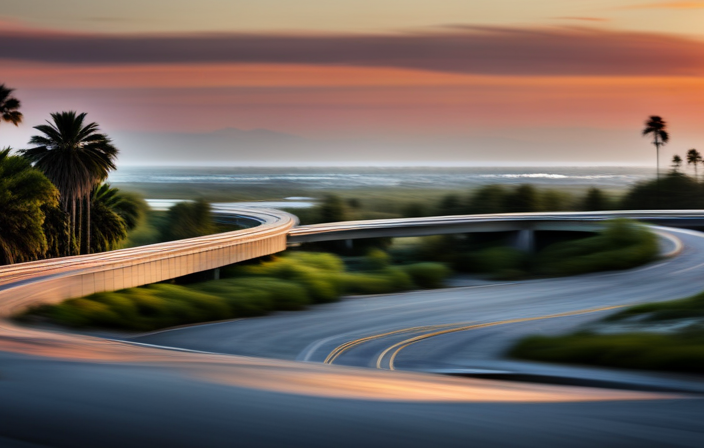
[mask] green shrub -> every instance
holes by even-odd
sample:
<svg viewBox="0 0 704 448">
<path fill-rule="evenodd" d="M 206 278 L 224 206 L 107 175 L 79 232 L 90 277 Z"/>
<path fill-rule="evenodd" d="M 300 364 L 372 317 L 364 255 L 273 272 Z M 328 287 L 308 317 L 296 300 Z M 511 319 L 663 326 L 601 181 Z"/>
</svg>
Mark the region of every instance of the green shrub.
<svg viewBox="0 0 704 448">
<path fill-rule="evenodd" d="M 468 258 L 469 265 L 467 269 L 474 272 L 498 274 L 503 272 L 512 271 L 524 272 L 527 261 L 527 254 L 511 247 L 501 246 L 496 247 L 492 247 L 470 254 Z"/>
<path fill-rule="evenodd" d="M 642 316 L 646 320 L 650 321 L 665 320 L 685 318 L 704 317 L 704 293 L 701 293 L 687 298 L 655 303 L 650 303 L 633 306 L 621 311 L 606 318 L 607 321 L 613 321 L 625 319 L 638 316 Z"/>
<path fill-rule="evenodd" d="M 347 294 L 383 294 L 413 289 L 415 286 L 410 276 L 400 268 L 387 268 L 382 271 L 378 271 L 373 273 L 350 273 L 346 274 L 341 277 L 344 284 L 344 289 Z"/>
<path fill-rule="evenodd" d="M 627 269 L 649 262 L 657 256 L 658 250 L 657 237 L 648 230 L 642 226 L 626 220 L 614 220 L 608 224 L 606 228 L 600 235 L 579 240 L 559 243 L 551 245 L 538 255 L 536 262 L 536 271 L 541 274 L 550 275 L 573 275 L 590 272 Z"/>
<path fill-rule="evenodd" d="M 229 300 L 238 300 L 238 294 L 242 294 L 242 290 L 259 291 L 265 292 L 269 296 L 272 309 L 279 310 L 297 310 L 305 308 L 311 301 L 308 292 L 304 287 L 297 283 L 266 277 L 259 278 L 242 278 L 223 280 L 222 284 L 218 285 L 219 281 L 209 282 L 213 284 L 214 292 L 218 292 L 222 295 L 226 295 Z"/>
<path fill-rule="evenodd" d="M 344 274 L 343 279 L 346 293 L 351 294 L 360 294 L 364 295 L 369 294 L 381 294 L 390 293 L 394 291 L 392 280 L 388 276 L 377 274 L 354 273 Z"/>
<path fill-rule="evenodd" d="M 440 288 L 444 286 L 445 279 L 451 274 L 451 270 L 441 263 L 426 262 L 424 263 L 418 263 L 402 266 L 401 269 L 408 274 L 416 285 L 422 288 Z"/>
<path fill-rule="evenodd" d="M 303 265 L 326 271 L 337 272 L 344 272 L 345 268 L 343 261 L 338 257 L 332 254 L 328 253 L 295 252 L 294 252 L 285 255 L 285 259 L 291 260 Z"/>
<path fill-rule="evenodd" d="M 370 271 L 377 271 L 387 269 L 390 265 L 390 256 L 385 252 L 377 249 L 373 249 L 367 253 L 367 254 L 364 258 L 364 269 Z"/>
<path fill-rule="evenodd" d="M 231 318 L 259 316 L 275 310 L 300 310 L 312 303 L 336 301 L 343 293 L 362 294 L 388 293 L 408 290 L 416 287 L 415 278 L 425 287 L 441 283 L 447 271 L 442 265 L 432 263 L 406 266 L 402 268 L 389 266 L 389 258 L 384 252 L 373 252 L 367 257 L 375 271 L 367 273 L 347 273 L 341 259 L 331 254 L 295 252 L 281 257 L 270 257 L 265 260 L 227 268 L 227 277 L 220 280 L 195 283 L 184 286 L 172 284 L 154 284 L 149 286 L 95 294 L 82 298 L 69 300 L 57 305 L 46 305 L 29 310 L 29 314 L 44 316 L 59 323 L 76 327 L 94 326 L 144 331 L 171 326 Z"/>
<path fill-rule="evenodd" d="M 659 334 L 637 333 L 610 335 L 602 335 L 583 333 L 554 337 L 534 336 L 525 339 L 511 350 L 510 355 L 514 357 L 549 362 L 560 362 L 578 364 L 588 364 L 624 368 L 678 371 L 696 373 L 704 373 L 704 332 L 700 330 L 686 334 Z"/>
</svg>

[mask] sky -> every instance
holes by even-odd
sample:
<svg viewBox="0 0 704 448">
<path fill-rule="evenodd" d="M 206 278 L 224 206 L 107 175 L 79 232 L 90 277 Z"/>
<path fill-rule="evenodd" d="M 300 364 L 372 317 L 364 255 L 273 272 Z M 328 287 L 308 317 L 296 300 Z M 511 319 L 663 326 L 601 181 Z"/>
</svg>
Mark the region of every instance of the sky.
<svg viewBox="0 0 704 448">
<path fill-rule="evenodd" d="M 672 138 L 663 151 L 661 164 L 666 165 L 674 152 L 682 155 L 690 148 L 704 147 L 704 1 L 552 0 L 336 0 L 199 0 L 124 0 L 119 2 L 24 0 L 5 0 L 0 11 L 0 82 L 16 90 L 26 121 L 18 128 L 0 123 L 0 146 L 25 147 L 36 126 L 58 110 L 82 110 L 114 139 L 121 151 L 120 164 L 243 165 L 369 164 L 496 165 L 653 165 L 656 151 L 640 134 L 648 115 L 661 115 L 667 122 Z"/>
</svg>

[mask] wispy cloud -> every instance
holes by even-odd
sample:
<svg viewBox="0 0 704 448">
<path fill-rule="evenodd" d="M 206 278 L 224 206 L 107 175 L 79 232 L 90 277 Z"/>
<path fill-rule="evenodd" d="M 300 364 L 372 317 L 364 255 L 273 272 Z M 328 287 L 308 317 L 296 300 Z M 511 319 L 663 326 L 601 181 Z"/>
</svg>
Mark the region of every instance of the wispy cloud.
<svg viewBox="0 0 704 448">
<path fill-rule="evenodd" d="M 600 17 L 592 17 L 570 16 L 563 16 L 561 17 L 555 17 L 552 19 L 561 20 L 573 20 L 577 21 L 598 22 L 607 22 L 611 20 L 611 19 Z"/>
<path fill-rule="evenodd" d="M 679 75 L 700 76 L 704 74 L 704 42 L 655 33 L 621 32 L 588 28 L 529 28 L 457 26 L 443 31 L 422 33 L 363 35 L 234 34 L 158 35 L 58 34 L 31 32 L 0 33 L 0 58 L 53 63 L 114 65 L 121 64 L 170 64 L 257 63 L 320 65 L 340 65 L 364 67 L 388 67 L 462 73 L 512 75 Z"/>
<path fill-rule="evenodd" d="M 135 19 L 123 17 L 111 16 L 94 16 L 92 17 L 84 17 L 79 19 L 80 21 L 93 22 L 121 23 L 130 22 L 134 22 Z"/>
<path fill-rule="evenodd" d="M 623 7 L 618 9 L 674 9 L 678 10 L 697 9 L 704 9 L 704 1 L 667 1 L 665 2 L 646 3 L 640 4 L 636 4 Z"/>
</svg>

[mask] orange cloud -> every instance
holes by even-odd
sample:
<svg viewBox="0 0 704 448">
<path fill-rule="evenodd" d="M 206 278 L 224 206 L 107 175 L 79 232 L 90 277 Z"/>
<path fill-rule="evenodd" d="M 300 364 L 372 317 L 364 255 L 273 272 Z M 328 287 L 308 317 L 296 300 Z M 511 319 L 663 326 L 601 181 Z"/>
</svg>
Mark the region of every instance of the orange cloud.
<svg viewBox="0 0 704 448">
<path fill-rule="evenodd" d="M 419 86 L 472 84 L 482 77 L 468 75 L 396 68 L 341 66 L 319 66 L 295 64 L 211 64 L 193 65 L 179 64 L 119 65 L 115 66 L 30 63 L 17 62 L 8 65 L 3 71 L 3 80 L 17 88 L 199 88 L 226 87 L 325 87 L 362 86 Z"/>
<path fill-rule="evenodd" d="M 200 72 L 194 67 L 174 66 L 120 67 L 112 74 L 113 68 L 39 67 L 11 72 L 5 81 L 17 90 L 29 114 L 41 112 L 34 121 L 40 121 L 49 112 L 71 108 L 100 114 L 101 120 L 121 129 L 207 130 L 233 126 L 243 128 L 265 128 L 306 135 L 334 134 L 355 135 L 359 132 L 400 132 L 409 136 L 433 132 L 465 133 L 470 122 L 474 127 L 493 128 L 511 126 L 628 127 L 643 114 L 657 113 L 698 129 L 701 106 L 704 102 L 704 77 L 613 77 L 448 75 L 440 73 L 352 67 L 312 67 L 291 65 L 211 66 Z"/>
</svg>

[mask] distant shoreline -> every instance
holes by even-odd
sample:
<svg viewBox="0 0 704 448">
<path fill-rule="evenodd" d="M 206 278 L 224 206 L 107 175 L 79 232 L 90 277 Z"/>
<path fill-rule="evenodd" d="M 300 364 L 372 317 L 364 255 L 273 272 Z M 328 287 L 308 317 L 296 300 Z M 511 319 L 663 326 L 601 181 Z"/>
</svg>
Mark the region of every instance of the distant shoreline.
<svg viewBox="0 0 704 448">
<path fill-rule="evenodd" d="M 256 167 L 124 167 L 111 174 L 109 181 L 118 188 L 137 192 L 151 199 L 192 199 L 201 197 L 214 202 L 277 200 L 291 196 L 320 197 L 327 193 L 334 193 L 349 197 L 371 197 L 380 195 L 408 199 L 414 196 L 436 197 L 453 192 L 466 192 L 486 184 L 501 184 L 512 186 L 528 183 L 540 188 L 549 188 L 580 193 L 591 187 L 598 187 L 608 192 L 619 193 L 638 183 L 655 177 L 652 168 L 616 167 L 487 167 L 374 167 L 370 168 L 350 167 L 296 167 L 290 168 Z"/>
</svg>

